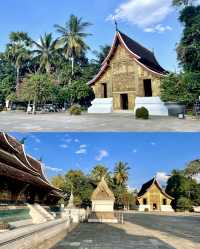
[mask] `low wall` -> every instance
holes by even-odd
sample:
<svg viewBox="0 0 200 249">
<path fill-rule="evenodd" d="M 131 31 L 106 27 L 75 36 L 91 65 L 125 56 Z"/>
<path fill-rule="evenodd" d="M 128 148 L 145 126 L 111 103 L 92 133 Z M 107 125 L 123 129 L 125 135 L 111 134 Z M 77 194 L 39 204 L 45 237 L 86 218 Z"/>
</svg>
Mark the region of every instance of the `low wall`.
<svg viewBox="0 0 200 249">
<path fill-rule="evenodd" d="M 13 230 L 0 234 L 0 249 L 37 249 L 42 248 L 46 249 L 51 248 L 60 240 L 70 231 L 73 229 L 74 225 L 70 224 L 69 220 L 59 219 L 58 220 L 54 220 L 43 224 L 27 226 L 28 227 L 21 228 L 14 230 Z M 45 244 L 45 247 L 42 247 L 43 244 Z"/>
</svg>

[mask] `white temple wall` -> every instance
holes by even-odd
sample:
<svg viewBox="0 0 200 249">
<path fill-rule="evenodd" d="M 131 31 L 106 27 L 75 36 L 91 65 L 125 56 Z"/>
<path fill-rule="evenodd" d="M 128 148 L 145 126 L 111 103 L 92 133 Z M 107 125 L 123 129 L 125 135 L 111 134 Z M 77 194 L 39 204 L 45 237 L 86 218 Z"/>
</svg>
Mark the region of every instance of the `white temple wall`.
<svg viewBox="0 0 200 249">
<path fill-rule="evenodd" d="M 96 201 L 92 201 L 92 211 L 95 212 L 113 212 L 114 206 L 114 201 L 110 200 L 94 200 Z"/>
</svg>

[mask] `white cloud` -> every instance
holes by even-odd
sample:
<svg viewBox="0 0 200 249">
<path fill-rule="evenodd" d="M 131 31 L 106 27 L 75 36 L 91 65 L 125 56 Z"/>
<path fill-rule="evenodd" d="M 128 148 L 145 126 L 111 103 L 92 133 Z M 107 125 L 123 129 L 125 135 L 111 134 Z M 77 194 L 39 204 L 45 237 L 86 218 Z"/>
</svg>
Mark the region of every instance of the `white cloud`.
<svg viewBox="0 0 200 249">
<path fill-rule="evenodd" d="M 154 142 L 149 143 L 153 146 L 155 146 L 157 144 Z"/>
<path fill-rule="evenodd" d="M 168 175 L 164 172 L 157 172 L 156 177 L 158 181 L 162 183 L 166 183 L 170 176 Z"/>
<path fill-rule="evenodd" d="M 41 141 L 37 136 L 33 135 L 31 135 L 31 138 L 37 143 L 41 143 Z"/>
<path fill-rule="evenodd" d="M 60 147 L 63 148 L 65 148 L 63 149 L 70 147 L 66 144 L 61 144 Z"/>
<path fill-rule="evenodd" d="M 45 166 L 45 169 L 53 172 L 58 172 L 56 173 L 60 172 L 63 172 L 63 170 L 59 168 L 49 167 L 51 166 Z"/>
<path fill-rule="evenodd" d="M 74 153 L 79 154 L 86 154 L 87 152 L 88 151 L 84 148 L 81 148 Z"/>
<path fill-rule="evenodd" d="M 171 27 L 167 25 L 168 26 L 164 26 L 161 24 L 159 24 L 153 27 L 149 27 L 144 29 L 145 32 L 153 33 L 157 32 L 160 33 L 164 33 L 166 31 L 171 31 L 172 29 L 172 27 Z"/>
<path fill-rule="evenodd" d="M 134 148 L 133 153 L 137 153 L 138 151 L 139 150 L 135 149 Z"/>
<path fill-rule="evenodd" d="M 86 150 L 87 146 L 86 144 L 82 144 L 78 147 L 80 148 L 74 153 L 79 154 L 86 154 L 87 152 L 87 148 Z"/>
<path fill-rule="evenodd" d="M 82 144 L 81 146 L 80 144 L 80 148 L 86 148 L 88 146 L 86 144 Z"/>
<path fill-rule="evenodd" d="M 103 149 L 104 150 L 100 150 L 97 156 L 95 157 L 96 161 L 101 161 L 103 158 L 108 157 L 109 153 L 108 154 L 107 150 Z"/>
<path fill-rule="evenodd" d="M 75 143 L 79 143 L 80 142 L 79 139 L 75 139 L 74 141 Z"/>
<path fill-rule="evenodd" d="M 66 143 L 71 143 L 72 141 L 72 139 L 70 138 L 62 138 L 61 140 Z"/>
<path fill-rule="evenodd" d="M 164 26 L 159 27 L 160 23 L 165 20 L 165 19 L 173 10 L 172 3 L 171 5 L 171 0 L 126 0 L 126 2 L 124 2 L 118 6 L 118 7 L 113 14 L 108 17 L 107 20 L 113 20 L 114 18 L 117 20 L 125 21 L 137 26 L 145 30 L 146 29 L 150 28 L 154 30 L 154 32 L 163 32 L 169 30 L 169 26 L 164 27 Z M 147 31 L 145 32 L 149 32 L 151 31 Z M 154 27 L 159 26 L 156 28 Z"/>
</svg>

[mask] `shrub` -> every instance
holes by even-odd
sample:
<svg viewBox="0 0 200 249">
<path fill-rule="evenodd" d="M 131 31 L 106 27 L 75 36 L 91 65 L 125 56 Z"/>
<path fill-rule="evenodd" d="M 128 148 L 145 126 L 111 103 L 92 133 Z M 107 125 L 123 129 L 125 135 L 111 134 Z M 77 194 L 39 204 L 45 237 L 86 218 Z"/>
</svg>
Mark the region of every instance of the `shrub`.
<svg viewBox="0 0 200 249">
<path fill-rule="evenodd" d="M 150 209 L 146 208 L 145 207 L 144 212 L 149 212 L 149 210 Z"/>
<path fill-rule="evenodd" d="M 69 113 L 72 115 L 81 115 L 81 113 L 82 111 L 80 106 L 78 105 L 74 105 L 69 108 Z"/>
<path fill-rule="evenodd" d="M 191 199 L 189 199 L 185 197 L 180 197 L 177 201 L 177 206 L 176 204 L 177 211 L 190 211 L 192 208 L 192 204 L 190 200 Z"/>
<path fill-rule="evenodd" d="M 136 111 L 136 118 L 139 119 L 149 119 L 149 111 L 144 107 L 140 107 L 142 108 L 138 108 Z"/>
</svg>

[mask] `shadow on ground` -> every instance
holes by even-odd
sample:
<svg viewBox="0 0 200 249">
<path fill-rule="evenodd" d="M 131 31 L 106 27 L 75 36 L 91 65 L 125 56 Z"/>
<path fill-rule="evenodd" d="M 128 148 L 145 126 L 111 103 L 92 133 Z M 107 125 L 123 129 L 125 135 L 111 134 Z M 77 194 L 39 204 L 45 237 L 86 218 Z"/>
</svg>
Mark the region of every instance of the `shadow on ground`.
<svg viewBox="0 0 200 249">
<path fill-rule="evenodd" d="M 63 249 L 65 248 L 70 249 L 74 248 L 89 249 L 131 249 L 135 248 L 140 249 L 152 249 L 156 248 L 156 249 L 160 248 L 165 249 L 171 249 L 175 248 L 154 237 L 148 236 L 142 236 L 134 235 L 134 231 L 130 231 L 128 234 L 125 229 L 124 230 L 125 225 L 115 225 L 88 223 L 84 223 L 79 225 L 80 226 L 67 236 L 65 237 L 66 238 L 51 249 Z"/>
<path fill-rule="evenodd" d="M 200 216 L 175 216 L 157 215 L 138 213 L 134 213 L 136 214 L 126 214 L 124 218 L 125 218 L 125 220 L 134 224 L 136 224 L 145 228 L 167 233 L 170 235 L 189 240 L 192 242 L 196 243 L 200 243 Z"/>
</svg>

